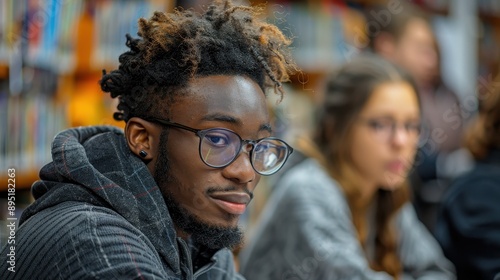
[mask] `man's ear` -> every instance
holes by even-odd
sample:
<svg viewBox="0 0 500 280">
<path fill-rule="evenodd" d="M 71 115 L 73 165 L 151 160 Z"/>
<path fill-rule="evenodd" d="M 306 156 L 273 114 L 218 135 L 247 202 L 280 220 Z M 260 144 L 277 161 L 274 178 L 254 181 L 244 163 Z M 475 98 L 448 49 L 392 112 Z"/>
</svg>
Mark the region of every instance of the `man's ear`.
<svg viewBox="0 0 500 280">
<path fill-rule="evenodd" d="M 374 39 L 373 37 L 374 42 L 373 46 L 374 50 L 374 52 L 379 54 L 385 58 L 388 59 L 392 60 L 394 56 L 396 48 L 396 41 L 394 37 L 390 34 L 386 32 L 380 32 Z"/>
<path fill-rule="evenodd" d="M 157 151 L 157 142 L 159 138 L 161 133 L 161 129 L 153 124 L 140 118 L 134 117 L 129 119 L 126 125 L 125 130 L 125 134 L 126 140 L 131 151 L 136 155 L 142 159 L 148 161 L 152 160 Z"/>
</svg>

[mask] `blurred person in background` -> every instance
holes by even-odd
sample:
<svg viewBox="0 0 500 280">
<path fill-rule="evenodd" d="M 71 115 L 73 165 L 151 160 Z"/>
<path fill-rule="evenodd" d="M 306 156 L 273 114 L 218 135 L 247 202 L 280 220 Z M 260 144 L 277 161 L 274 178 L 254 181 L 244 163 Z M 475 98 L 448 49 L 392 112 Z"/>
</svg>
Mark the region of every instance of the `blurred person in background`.
<svg viewBox="0 0 500 280">
<path fill-rule="evenodd" d="M 367 22 L 376 22 L 378 29 L 368 33 L 370 40 L 369 46 L 372 51 L 402 67 L 412 75 L 418 87 L 422 108 L 422 131 L 415 166 L 415 172 L 410 175 L 411 183 L 414 193 L 414 204 L 420 219 L 432 231 L 435 222 L 438 206 L 443 194 L 454 176 L 468 166 L 467 158 L 456 157 L 462 153 L 453 153 L 460 150 L 463 130 L 463 120 L 460 114 L 458 97 L 450 88 L 446 86 L 441 78 L 439 47 L 434 33 L 427 16 L 419 7 L 407 2 L 401 2 L 400 9 L 391 11 L 383 6 L 378 6 L 368 10 L 366 14 Z"/>
<path fill-rule="evenodd" d="M 262 212 L 260 221 L 240 256 L 241 272 L 248 279 L 368 279 L 454 279 L 454 266 L 444 257 L 438 244 L 418 219 L 411 203 L 406 179 L 416 153 L 421 123 L 421 112 L 417 89 L 410 77 L 396 66 L 384 59 L 373 54 L 355 58 L 346 64 L 328 80 L 318 123 L 315 141 L 298 141 L 296 146 L 305 158 L 283 172 Z"/>
<path fill-rule="evenodd" d="M 443 249 L 445 254 L 456 266 L 458 279 L 493 279 L 495 275 L 500 273 L 500 87 L 497 86 L 479 96 L 479 114 L 466 131 L 465 145 L 475 159 L 475 165 L 473 169 L 454 180 L 445 196 L 436 226 L 435 234 Z"/>
</svg>

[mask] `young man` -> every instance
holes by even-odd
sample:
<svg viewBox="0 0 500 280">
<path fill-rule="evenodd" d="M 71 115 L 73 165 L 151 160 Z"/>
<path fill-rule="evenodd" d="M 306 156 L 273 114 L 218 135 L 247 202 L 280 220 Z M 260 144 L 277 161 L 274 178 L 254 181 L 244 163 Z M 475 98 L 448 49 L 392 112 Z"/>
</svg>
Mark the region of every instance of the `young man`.
<svg viewBox="0 0 500 280">
<path fill-rule="evenodd" d="M 124 131 L 110 127 L 85 127 L 67 130 L 56 136 L 52 148 L 53 161 L 40 170 L 41 180 L 35 183 L 32 190 L 36 200 L 23 214 L 16 235 L 16 253 L 15 272 L 7 272 L 7 262 L 1 262 L 2 279 L 238 279 L 229 249 L 242 242 L 242 234 L 238 228 L 238 218 L 244 211 L 261 176 L 273 174 L 284 164 L 292 149 L 283 141 L 273 138 L 265 98 L 266 89 L 271 88 L 282 95 L 280 82 L 286 81 L 293 65 L 287 61 L 289 42 L 276 27 L 257 20 L 254 8 L 234 6 L 227 1 L 213 3 L 202 16 L 190 11 L 177 11 L 171 14 L 155 13 L 150 20 L 140 19 L 139 24 L 139 39 L 127 38 L 128 51 L 121 55 L 119 69 L 104 74 L 100 83 L 104 91 L 119 99 L 118 111 L 114 117 L 127 123 Z M 8 246 L 3 248 L 2 255 L 8 254 Z"/>
</svg>

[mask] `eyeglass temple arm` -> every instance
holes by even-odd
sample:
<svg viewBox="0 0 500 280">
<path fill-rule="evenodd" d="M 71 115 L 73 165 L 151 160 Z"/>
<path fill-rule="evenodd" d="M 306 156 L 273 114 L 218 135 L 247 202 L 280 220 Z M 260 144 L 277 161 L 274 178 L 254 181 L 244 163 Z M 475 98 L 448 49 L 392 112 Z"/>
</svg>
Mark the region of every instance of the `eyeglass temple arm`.
<svg viewBox="0 0 500 280">
<path fill-rule="evenodd" d="M 172 122 L 165 120 L 152 117 L 148 117 L 150 118 L 144 118 L 144 119 L 149 121 L 154 122 L 167 126 L 171 126 L 179 128 L 190 131 L 196 133 L 198 133 L 200 130 L 188 127 L 178 123 Z"/>
</svg>

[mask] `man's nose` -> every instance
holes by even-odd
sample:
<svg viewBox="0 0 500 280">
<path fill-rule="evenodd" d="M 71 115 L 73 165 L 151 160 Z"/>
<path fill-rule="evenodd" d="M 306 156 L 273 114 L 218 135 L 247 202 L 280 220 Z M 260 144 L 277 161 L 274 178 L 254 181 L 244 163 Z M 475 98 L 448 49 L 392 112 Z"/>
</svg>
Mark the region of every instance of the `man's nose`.
<svg viewBox="0 0 500 280">
<path fill-rule="evenodd" d="M 256 179 L 257 174 L 253 168 L 250 157 L 250 153 L 251 147 L 249 151 L 246 147 L 245 148 L 241 150 L 246 152 L 240 152 L 236 159 L 229 165 L 223 168 L 223 176 L 227 178 L 240 184 L 250 183 Z"/>
</svg>

